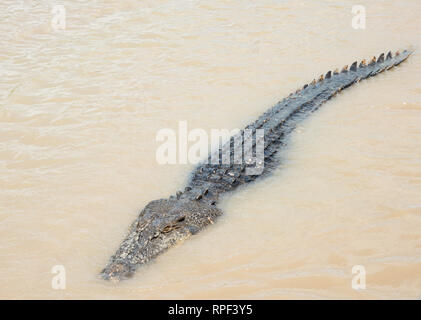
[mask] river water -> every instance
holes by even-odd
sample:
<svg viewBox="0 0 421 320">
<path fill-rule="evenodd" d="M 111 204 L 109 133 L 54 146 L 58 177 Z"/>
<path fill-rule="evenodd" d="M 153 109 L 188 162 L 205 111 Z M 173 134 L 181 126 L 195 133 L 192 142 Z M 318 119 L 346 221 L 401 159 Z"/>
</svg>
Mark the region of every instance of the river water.
<svg viewBox="0 0 421 320">
<path fill-rule="evenodd" d="M 225 214 L 217 223 L 143 267 L 129 280 L 112 284 L 97 277 L 139 211 L 151 200 L 169 196 L 185 186 L 192 164 L 159 165 L 154 157 L 157 149 L 156 133 L 163 128 L 177 130 L 179 121 L 187 121 L 189 129 L 240 128 L 254 120 L 270 106 L 315 77 L 334 68 L 390 50 L 421 47 L 420 1 L 370 1 L 366 6 L 366 29 L 352 28 L 354 1 L 193 1 L 171 0 L 65 1 L 65 29 L 58 29 L 54 23 L 56 1 L 2 0 L 0 10 L 0 298 L 96 299 L 207 298 L 293 299 L 297 298 L 326 299 L 421 298 L 421 59 L 418 51 L 399 67 L 361 83 L 339 94 L 299 127 L 282 153 L 283 165 L 270 176 L 224 197 L 221 206 Z M 52 268 L 57 265 L 65 268 L 66 289 L 54 287 Z M 356 290 L 351 287 L 356 276 L 363 277 L 363 272 L 352 273 L 353 266 L 361 266 L 365 272 L 365 289 Z"/>
</svg>

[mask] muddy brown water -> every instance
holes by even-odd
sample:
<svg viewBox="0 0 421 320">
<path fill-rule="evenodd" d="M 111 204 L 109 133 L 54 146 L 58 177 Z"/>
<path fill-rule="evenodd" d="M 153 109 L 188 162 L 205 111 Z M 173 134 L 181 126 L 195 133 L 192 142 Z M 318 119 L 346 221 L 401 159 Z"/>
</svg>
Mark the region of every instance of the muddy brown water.
<svg viewBox="0 0 421 320">
<path fill-rule="evenodd" d="M 184 186 L 192 165 L 159 165 L 155 159 L 157 131 L 163 128 L 177 129 L 179 121 L 187 121 L 189 128 L 240 128 L 256 118 L 274 103 L 321 73 L 385 51 L 413 47 L 420 50 L 420 1 L 370 1 L 366 6 L 366 29 L 356 30 L 351 27 L 353 1 L 142 1 L 77 1 L 66 4 L 66 29 L 54 31 L 51 24 L 54 1 L 5 1 L 0 6 L 0 298 L 66 299 L 231 298 L 273 299 L 284 298 L 421 298 L 421 55 L 417 52 L 399 67 L 348 89 L 329 102 L 297 129 L 283 155 L 283 165 L 268 178 L 240 189 L 224 198 L 221 206 L 226 213 L 216 224 L 140 269 L 132 279 L 117 284 L 103 281 L 97 276 L 122 239 L 129 225 L 148 201 L 168 196 Z M 363 265 L 366 271 L 366 289 L 357 291 L 351 288 L 354 265 Z M 65 266 L 66 290 L 52 289 L 52 270 L 55 265 Z"/>
</svg>

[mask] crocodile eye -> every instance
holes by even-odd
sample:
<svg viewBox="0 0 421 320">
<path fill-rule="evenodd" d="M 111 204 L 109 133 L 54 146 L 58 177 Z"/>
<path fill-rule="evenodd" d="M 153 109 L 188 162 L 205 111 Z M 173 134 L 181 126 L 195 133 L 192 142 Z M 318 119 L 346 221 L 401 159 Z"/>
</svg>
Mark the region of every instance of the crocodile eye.
<svg viewBox="0 0 421 320">
<path fill-rule="evenodd" d="M 179 223 L 184 221 L 185 220 L 185 216 L 183 216 L 181 217 L 175 221 L 177 222 L 175 223 Z"/>
</svg>

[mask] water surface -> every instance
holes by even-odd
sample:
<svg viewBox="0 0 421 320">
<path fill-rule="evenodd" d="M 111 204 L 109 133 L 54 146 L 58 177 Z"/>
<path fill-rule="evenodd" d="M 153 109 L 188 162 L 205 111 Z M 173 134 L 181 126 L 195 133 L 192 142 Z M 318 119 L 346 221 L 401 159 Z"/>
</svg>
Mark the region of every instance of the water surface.
<svg viewBox="0 0 421 320">
<path fill-rule="evenodd" d="M 419 50 L 421 42 L 420 3 L 415 1 L 369 1 L 365 31 L 351 28 L 353 1 L 168 1 L 66 1 L 66 30 L 53 31 L 51 24 L 54 1 L 16 1 L 2 0 L 0 9 L 0 298 L 90 298 L 94 299 L 205 298 L 289 299 L 294 298 L 421 298 L 421 59 L 418 52 L 400 67 L 357 85 L 337 96 L 298 128 L 283 155 L 283 165 L 270 177 L 241 189 L 225 198 L 222 205 L 225 214 L 218 223 L 139 270 L 131 280 L 116 284 L 103 281 L 97 276 L 119 244 L 137 213 L 151 200 L 169 196 L 185 185 L 192 165 L 159 165 L 155 159 L 157 131 L 163 128 L 178 129 L 178 121 L 188 121 L 189 128 L 240 128 L 256 118 L 274 103 L 319 75 L 353 61 L 411 45 Z M 363 265 L 366 269 L 366 289 L 358 291 L 351 289 L 353 265 Z M 51 285 L 53 265 L 64 265 L 67 281 L 65 290 L 54 290 Z"/>
</svg>

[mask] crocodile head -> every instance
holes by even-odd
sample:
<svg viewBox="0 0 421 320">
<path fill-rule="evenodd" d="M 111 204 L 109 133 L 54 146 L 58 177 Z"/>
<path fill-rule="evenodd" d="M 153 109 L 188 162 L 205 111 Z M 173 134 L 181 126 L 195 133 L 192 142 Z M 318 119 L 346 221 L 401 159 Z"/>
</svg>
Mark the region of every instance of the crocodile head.
<svg viewBox="0 0 421 320">
<path fill-rule="evenodd" d="M 139 265 L 144 264 L 180 241 L 185 239 L 194 234 L 213 222 L 223 212 L 214 205 L 209 205 L 199 201 L 184 199 L 161 199 L 150 202 L 142 211 L 129 229 L 128 234 L 101 274 L 104 279 L 111 280 L 120 280 L 131 276 Z"/>
</svg>

